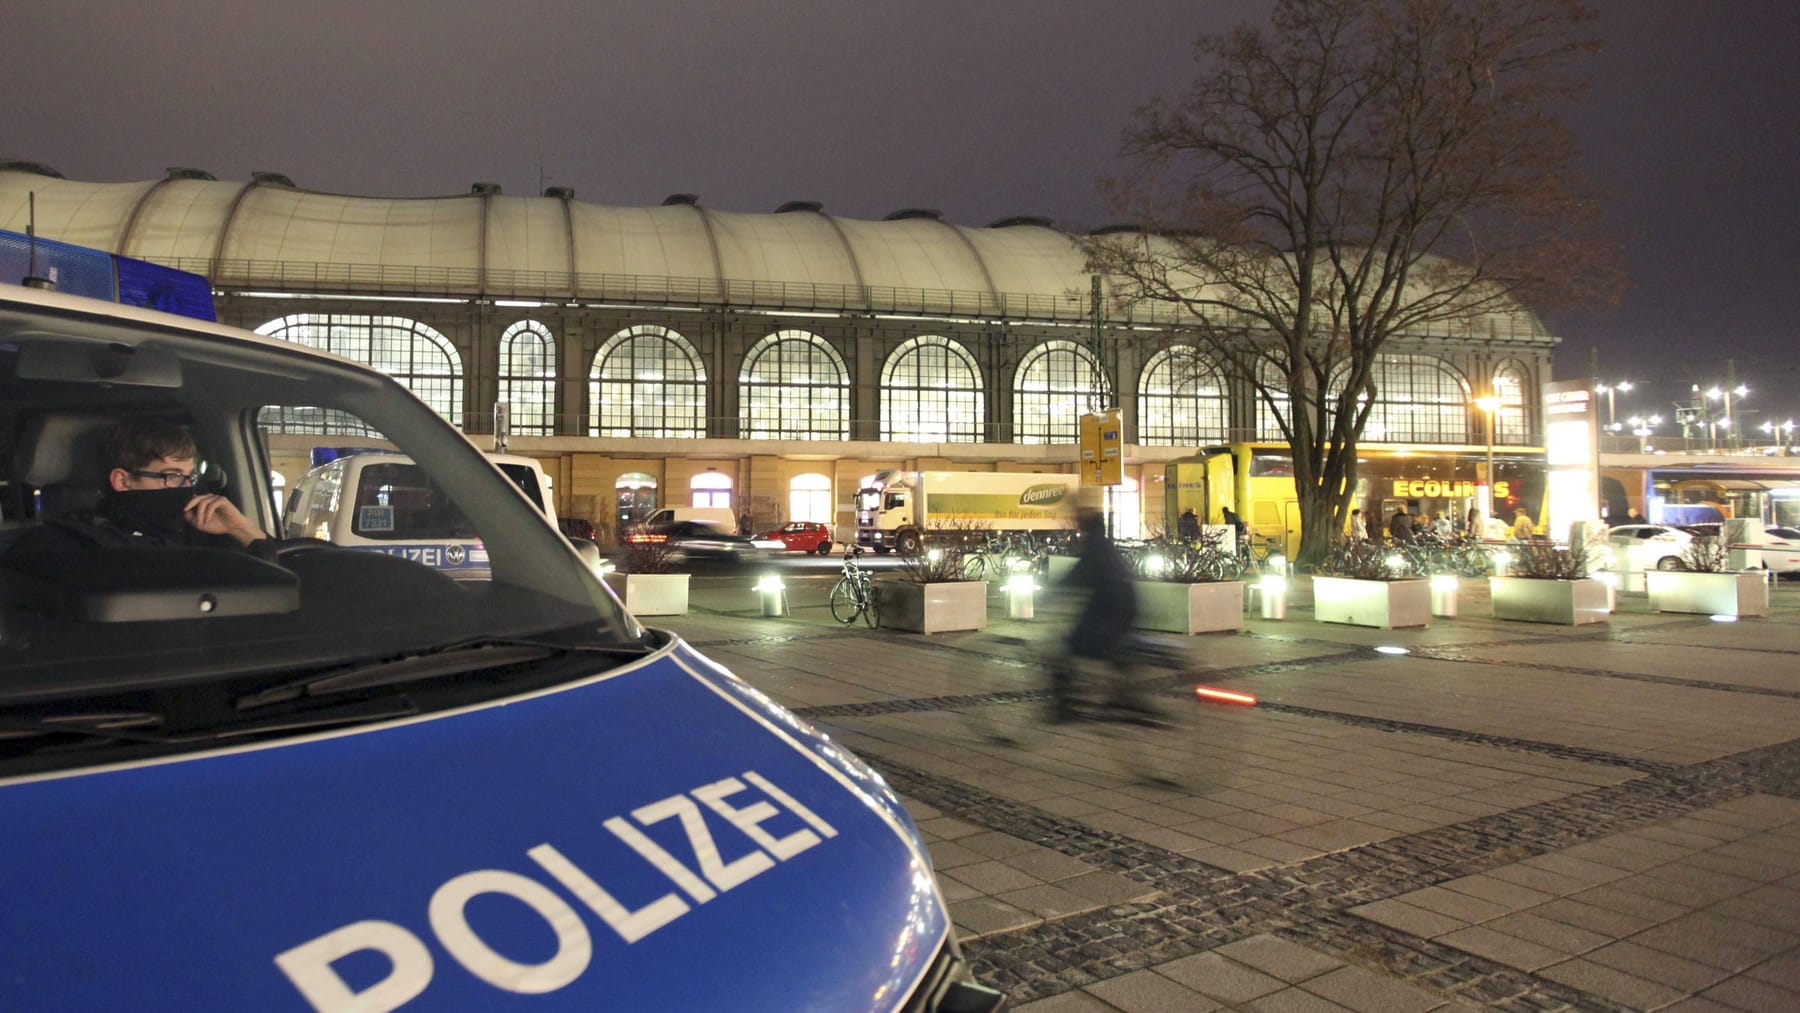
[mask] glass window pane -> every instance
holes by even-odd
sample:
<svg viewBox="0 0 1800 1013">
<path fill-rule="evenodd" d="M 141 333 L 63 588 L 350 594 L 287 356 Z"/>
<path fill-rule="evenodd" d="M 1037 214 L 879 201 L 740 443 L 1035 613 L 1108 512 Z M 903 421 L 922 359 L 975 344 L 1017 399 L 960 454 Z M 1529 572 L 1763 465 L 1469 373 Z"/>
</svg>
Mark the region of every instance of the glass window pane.
<svg viewBox="0 0 1800 1013">
<path fill-rule="evenodd" d="M 589 436 L 701 438 L 705 436 L 706 377 L 698 354 L 680 333 L 655 325 L 639 325 L 613 336 L 596 353 L 589 376 Z"/>
<path fill-rule="evenodd" d="M 960 345 L 938 336 L 923 336 L 907 342 L 894 352 L 885 366 L 882 384 L 882 439 L 899 442 L 981 442 L 985 407 L 979 370 L 972 356 Z"/>
<path fill-rule="evenodd" d="M 347 314 L 298 314 L 272 320 L 255 329 L 257 333 L 301 344 L 368 364 L 390 375 L 459 428 L 462 423 L 463 378 L 459 354 L 447 337 L 421 322 L 400 317 Z"/>
<path fill-rule="evenodd" d="M 1098 365 L 1088 349 L 1073 342 L 1053 340 L 1041 344 L 1027 353 L 1018 370 L 1013 390 L 1014 441 L 1020 443 L 1077 443 L 1079 438 L 1079 420 L 1081 415 L 1095 410 L 1108 400 Z"/>
<path fill-rule="evenodd" d="M 511 325 L 501 336 L 499 390 L 500 399 L 508 404 L 510 427 L 515 434 L 550 435 L 554 430 L 556 364 L 554 340 L 547 327 L 535 321 L 525 320 Z"/>
<path fill-rule="evenodd" d="M 749 439 L 787 439 L 840 440 L 849 438 L 849 389 L 846 368 L 835 350 L 819 336 L 800 330 L 781 330 L 759 341 L 747 354 L 740 375 L 740 436 Z"/>
</svg>

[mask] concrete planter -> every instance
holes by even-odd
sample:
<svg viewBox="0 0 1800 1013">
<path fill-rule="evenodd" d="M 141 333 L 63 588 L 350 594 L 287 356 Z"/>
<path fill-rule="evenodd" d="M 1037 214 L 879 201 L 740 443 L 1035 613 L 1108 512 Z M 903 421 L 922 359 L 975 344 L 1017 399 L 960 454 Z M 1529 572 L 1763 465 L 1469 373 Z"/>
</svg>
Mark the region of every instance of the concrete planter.
<svg viewBox="0 0 1800 1013">
<path fill-rule="evenodd" d="M 606 580 L 620 597 L 626 609 L 635 616 L 660 615 L 685 615 L 688 611 L 690 573 L 638 574 L 634 573 L 606 575 Z"/>
<path fill-rule="evenodd" d="M 1759 617 L 1768 616 L 1770 608 L 1769 587 L 1760 573 L 1709 573 L 1674 571 L 1650 571 L 1645 574 L 1650 608 L 1656 611 Z"/>
<path fill-rule="evenodd" d="M 1570 625 L 1608 622 L 1610 589 L 1598 579 L 1561 580 L 1514 577 L 1490 577 L 1489 581 L 1493 615 L 1497 619 Z"/>
<path fill-rule="evenodd" d="M 1429 581 L 1422 579 L 1385 581 L 1315 575 L 1312 580 L 1314 617 L 1319 621 L 1358 625 L 1384 629 L 1429 626 L 1431 618 L 1431 593 Z"/>
<path fill-rule="evenodd" d="M 987 585 L 985 581 L 918 583 L 906 581 L 877 581 L 876 588 L 879 604 L 879 622 L 881 627 L 924 633 L 985 629 L 987 615 Z"/>
<path fill-rule="evenodd" d="M 1138 608 L 1136 627 L 1189 635 L 1207 632 L 1236 631 L 1244 628 L 1245 583 L 1241 581 L 1205 583 L 1181 583 L 1162 581 L 1133 581 Z"/>
</svg>

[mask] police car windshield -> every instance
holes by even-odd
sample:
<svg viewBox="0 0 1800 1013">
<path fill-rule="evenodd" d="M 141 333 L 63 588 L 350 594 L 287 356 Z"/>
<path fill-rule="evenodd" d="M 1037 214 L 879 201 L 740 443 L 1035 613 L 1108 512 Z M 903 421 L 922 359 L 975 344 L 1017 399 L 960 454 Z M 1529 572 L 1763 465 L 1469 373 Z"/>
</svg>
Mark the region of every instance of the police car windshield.
<svg viewBox="0 0 1800 1013">
<path fill-rule="evenodd" d="M 291 346 L 170 324 L 115 319 L 82 303 L 0 295 L 0 474 L 28 477 L 0 488 L 0 706 L 65 701 L 129 689 L 246 681 L 432 651 L 474 639 L 550 641 L 576 650 L 646 643 L 648 638 L 549 520 L 531 461 L 504 475 L 442 416 L 378 372 Z M 268 538 L 242 544 L 234 535 L 199 532 L 177 508 L 157 526 L 141 519 L 162 501 L 121 513 L 108 484 L 109 433 L 144 421 L 182 430 L 223 482 L 213 487 Z"/>
</svg>

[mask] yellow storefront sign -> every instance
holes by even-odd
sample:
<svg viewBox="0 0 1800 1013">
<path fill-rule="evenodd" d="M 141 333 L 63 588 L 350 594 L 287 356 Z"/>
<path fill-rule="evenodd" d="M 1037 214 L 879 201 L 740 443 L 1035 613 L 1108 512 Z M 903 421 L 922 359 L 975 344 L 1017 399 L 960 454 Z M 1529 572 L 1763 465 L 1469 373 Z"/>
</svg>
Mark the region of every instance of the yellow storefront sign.
<svg viewBox="0 0 1800 1013">
<path fill-rule="evenodd" d="M 1476 483 L 1466 480 L 1410 480 L 1401 479 L 1392 481 L 1392 497 L 1397 498 L 1467 498 L 1475 495 Z M 1503 498 L 1510 496 L 1509 482 L 1495 482 L 1494 497 Z"/>
</svg>

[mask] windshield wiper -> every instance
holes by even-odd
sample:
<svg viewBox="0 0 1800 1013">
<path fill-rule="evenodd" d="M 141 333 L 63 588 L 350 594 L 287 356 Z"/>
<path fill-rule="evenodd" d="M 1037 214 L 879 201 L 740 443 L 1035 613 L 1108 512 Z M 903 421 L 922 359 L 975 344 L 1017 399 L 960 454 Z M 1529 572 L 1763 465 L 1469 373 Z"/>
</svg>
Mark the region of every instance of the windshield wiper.
<svg viewBox="0 0 1800 1013">
<path fill-rule="evenodd" d="M 573 653 L 609 654 L 622 659 L 640 658 L 654 649 L 638 645 L 604 647 L 561 644 L 543 641 L 490 638 L 437 647 L 431 650 L 311 672 L 299 678 L 238 697 L 234 707 L 241 712 L 304 698 L 424 680 L 474 671 L 517 665 Z"/>
<path fill-rule="evenodd" d="M 166 746 L 174 746 L 244 736 L 344 724 L 356 724 L 416 715 L 419 709 L 405 695 L 399 695 L 330 706 L 316 707 L 233 724 L 221 723 L 208 725 L 191 731 L 154 731 L 164 726 L 164 716 L 149 712 L 106 712 L 62 714 L 43 717 L 0 717 L 0 747 L 35 738 L 83 737 L 98 740 Z"/>
</svg>

